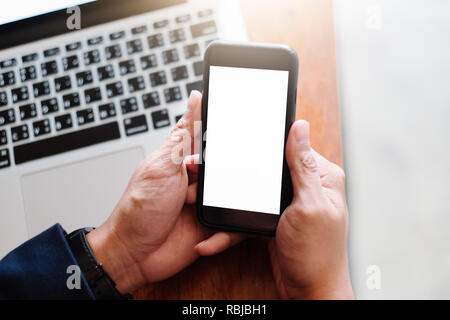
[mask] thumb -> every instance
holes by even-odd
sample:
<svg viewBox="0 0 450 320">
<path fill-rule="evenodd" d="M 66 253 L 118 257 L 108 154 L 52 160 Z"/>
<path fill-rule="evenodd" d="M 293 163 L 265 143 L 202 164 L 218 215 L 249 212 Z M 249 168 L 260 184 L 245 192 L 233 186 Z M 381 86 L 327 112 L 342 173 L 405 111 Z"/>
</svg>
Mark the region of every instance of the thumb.
<svg viewBox="0 0 450 320">
<path fill-rule="evenodd" d="M 189 96 L 187 109 L 183 116 L 177 123 L 163 143 L 151 156 L 151 161 L 162 162 L 160 165 L 165 168 L 167 173 L 171 172 L 171 170 L 178 170 L 183 163 L 185 157 L 191 154 L 192 149 L 194 142 L 196 131 L 201 130 L 201 105 L 202 95 L 199 91 L 193 90 Z"/>
<path fill-rule="evenodd" d="M 298 120 L 291 127 L 286 148 L 286 159 L 290 170 L 293 186 L 294 196 L 302 195 L 302 198 L 314 198 L 323 192 L 319 175 L 317 163 L 310 145 L 310 127 L 308 122 L 304 120 Z"/>
</svg>

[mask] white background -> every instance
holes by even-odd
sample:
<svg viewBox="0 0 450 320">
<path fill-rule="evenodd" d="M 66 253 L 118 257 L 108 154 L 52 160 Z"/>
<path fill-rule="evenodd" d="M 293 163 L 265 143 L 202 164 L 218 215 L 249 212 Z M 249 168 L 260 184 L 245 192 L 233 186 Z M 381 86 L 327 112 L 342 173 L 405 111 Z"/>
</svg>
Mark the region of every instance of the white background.
<svg viewBox="0 0 450 320">
<path fill-rule="evenodd" d="M 2 7 L 0 11 L 0 25 L 10 22 L 30 17 L 49 12 L 55 11 L 89 2 L 96 1 L 94 0 L 40 0 L 42 1 L 34 0 L 13 0 L 6 3 L 2 3 Z"/>
<path fill-rule="evenodd" d="M 340 0 L 334 2 L 340 103 L 342 117 L 344 161 L 347 177 L 350 224 L 350 262 L 352 281 L 358 299 L 450 299 L 450 124 L 450 1 L 446 0 Z M 370 272 L 370 266 L 379 266 L 380 289 L 367 286 L 377 273 Z"/>
<path fill-rule="evenodd" d="M 275 214 L 280 214 L 280 205 L 282 174 L 287 93 L 288 87 L 288 71 L 210 66 L 207 130 L 207 144 L 205 158 L 205 172 L 203 205 Z"/>
</svg>

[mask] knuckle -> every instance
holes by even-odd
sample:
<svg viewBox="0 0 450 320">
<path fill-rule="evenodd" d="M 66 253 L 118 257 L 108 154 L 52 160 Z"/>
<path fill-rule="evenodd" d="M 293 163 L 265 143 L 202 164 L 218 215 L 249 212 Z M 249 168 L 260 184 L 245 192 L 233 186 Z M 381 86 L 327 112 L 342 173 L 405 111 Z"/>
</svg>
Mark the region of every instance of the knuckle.
<svg viewBox="0 0 450 320">
<path fill-rule="evenodd" d="M 128 207 L 131 208 L 133 209 L 131 210 L 142 210 L 143 206 L 144 197 L 142 195 L 138 190 L 133 189 L 128 192 L 127 193 L 127 197 Z"/>
<path fill-rule="evenodd" d="M 335 224 L 339 224 L 346 223 L 348 219 L 348 215 L 347 215 L 346 211 L 334 210 L 330 210 L 328 213 L 327 218 Z"/>
<path fill-rule="evenodd" d="M 175 138 L 175 140 L 180 141 L 186 138 L 186 135 L 190 134 L 189 133 L 189 124 L 187 120 L 182 117 L 176 124 L 172 129 L 170 132 L 170 135 L 173 141 Z"/>
<path fill-rule="evenodd" d="M 317 210 L 313 204 L 306 202 L 295 201 L 291 206 L 291 208 L 296 214 L 305 218 L 310 218 L 314 216 L 316 214 Z"/>
<path fill-rule="evenodd" d="M 181 117 L 176 124 L 176 125 L 173 130 L 178 129 L 176 128 L 181 129 L 188 127 L 187 126 L 187 122 L 185 118 L 183 117 Z"/>
<path fill-rule="evenodd" d="M 298 214 L 307 218 L 319 217 L 328 214 L 330 209 L 327 203 L 318 199 L 307 199 L 309 200 L 303 199 L 303 200 L 299 197 L 294 199 L 291 205 L 292 209 L 298 213 Z"/>
<path fill-rule="evenodd" d="M 300 157 L 301 165 L 302 163 L 303 167 L 310 171 L 315 172 L 318 170 L 317 163 L 312 152 L 310 151 L 305 151 L 307 152 L 303 152 Z"/>
<path fill-rule="evenodd" d="M 346 175 L 344 170 L 340 167 L 336 165 L 336 171 L 337 179 L 338 177 L 339 181 L 344 182 L 346 181 Z"/>
</svg>

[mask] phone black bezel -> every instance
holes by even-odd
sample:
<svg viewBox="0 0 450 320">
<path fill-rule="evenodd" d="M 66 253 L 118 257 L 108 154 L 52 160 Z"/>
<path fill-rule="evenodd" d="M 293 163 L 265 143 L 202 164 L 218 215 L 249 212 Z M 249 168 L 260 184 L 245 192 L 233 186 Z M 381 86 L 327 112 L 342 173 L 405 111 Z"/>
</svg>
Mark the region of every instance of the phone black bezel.
<svg viewBox="0 0 450 320">
<path fill-rule="evenodd" d="M 200 222 L 207 227 L 220 230 L 243 232 L 270 236 L 274 236 L 279 219 L 282 213 L 292 200 L 292 185 L 285 153 L 286 143 L 290 128 L 295 119 L 298 71 L 298 58 L 296 52 L 288 46 L 275 44 L 253 43 L 243 43 L 223 41 L 214 41 L 208 47 L 205 53 L 204 58 L 202 113 L 202 132 L 205 133 L 207 129 L 207 120 L 209 73 L 210 66 L 221 66 L 264 69 L 289 71 L 288 89 L 286 111 L 283 163 L 280 215 L 224 208 L 203 206 L 204 176 L 204 158 L 199 165 L 197 203 L 197 215 Z M 206 148 L 206 139 L 202 139 L 202 151 Z"/>
</svg>

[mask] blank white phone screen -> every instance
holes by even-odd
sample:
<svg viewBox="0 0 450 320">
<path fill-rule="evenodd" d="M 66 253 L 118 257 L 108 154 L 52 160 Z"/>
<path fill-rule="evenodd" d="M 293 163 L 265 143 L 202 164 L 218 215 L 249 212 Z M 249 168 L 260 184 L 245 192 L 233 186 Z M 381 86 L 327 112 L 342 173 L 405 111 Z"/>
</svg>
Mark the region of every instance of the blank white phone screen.
<svg viewBox="0 0 450 320">
<path fill-rule="evenodd" d="M 274 214 L 280 214 L 280 208 L 286 111 L 289 71 L 215 66 L 210 66 L 207 121 L 204 181 L 203 205 L 208 206 Z"/>
</svg>

